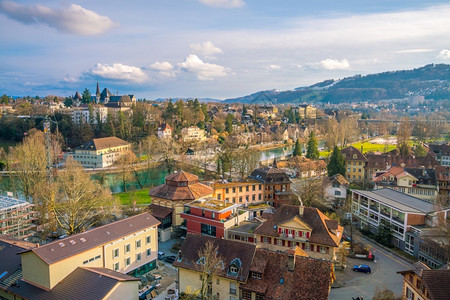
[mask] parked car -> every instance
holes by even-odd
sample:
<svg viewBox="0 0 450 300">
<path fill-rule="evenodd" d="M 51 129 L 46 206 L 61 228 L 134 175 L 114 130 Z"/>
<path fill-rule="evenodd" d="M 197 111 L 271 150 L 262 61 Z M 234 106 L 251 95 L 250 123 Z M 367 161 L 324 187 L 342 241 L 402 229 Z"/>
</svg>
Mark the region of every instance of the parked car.
<svg viewBox="0 0 450 300">
<path fill-rule="evenodd" d="M 353 271 L 358 272 L 363 272 L 369 274 L 371 273 L 371 268 L 367 265 L 356 265 L 353 267 Z"/>
<path fill-rule="evenodd" d="M 160 260 L 164 258 L 165 257 L 165 253 L 161 251 L 158 251 L 158 259 L 160 259 Z"/>
<path fill-rule="evenodd" d="M 172 264 L 176 259 L 176 256 L 166 256 L 164 259 L 165 261 Z"/>
</svg>

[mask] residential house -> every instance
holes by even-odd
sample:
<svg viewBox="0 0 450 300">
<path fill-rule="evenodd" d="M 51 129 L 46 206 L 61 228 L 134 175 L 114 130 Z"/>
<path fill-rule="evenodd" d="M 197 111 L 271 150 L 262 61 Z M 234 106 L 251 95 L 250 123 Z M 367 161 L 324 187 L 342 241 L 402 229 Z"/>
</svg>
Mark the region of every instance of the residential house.
<svg viewBox="0 0 450 300">
<path fill-rule="evenodd" d="M 25 238 L 30 236 L 34 233 L 35 225 L 33 222 L 37 219 L 37 213 L 34 209 L 35 205 L 23 200 L 21 200 L 8 196 L 4 196 L 0 195 L 0 235 L 5 235 L 20 238 Z"/>
<path fill-rule="evenodd" d="M 200 182 L 199 177 L 184 171 L 180 171 L 169 175 L 165 179 L 165 183 L 150 190 L 148 195 L 152 197 L 153 212 L 157 211 L 160 207 L 165 209 L 168 208 L 172 210 L 172 226 L 181 226 L 184 220 L 181 215 L 184 211 L 184 205 L 204 197 L 211 197 L 213 194 L 213 189 L 209 186 Z"/>
<path fill-rule="evenodd" d="M 237 226 L 230 227 L 226 232 L 225 239 L 231 240 L 235 240 L 249 243 L 254 244 L 257 242 L 253 233 L 255 229 L 259 227 L 262 222 L 259 218 L 256 218 L 250 221 L 244 221 L 242 222 Z"/>
<path fill-rule="evenodd" d="M 417 237 L 420 233 L 421 228 L 428 227 L 436 227 L 440 218 L 447 219 L 449 209 L 438 207 L 432 203 L 426 201 L 400 192 L 392 189 L 386 188 L 372 191 L 352 190 L 352 207 L 353 221 L 356 221 L 361 228 L 367 228 L 376 233 L 381 225 L 388 226 L 392 229 L 393 242 L 395 246 L 411 255 L 418 257 Z"/>
<path fill-rule="evenodd" d="M 201 289 L 201 269 L 205 259 L 204 257 L 199 257 L 199 253 L 205 246 L 206 242 L 212 242 L 217 249 L 217 253 L 218 257 L 222 258 L 220 266 L 212 273 L 212 280 L 208 282 L 207 291 L 208 295 L 216 297 L 219 299 L 228 299 L 233 300 L 242 299 L 239 290 L 240 285 L 245 283 L 248 279 L 251 265 L 256 249 L 256 245 L 199 235 L 188 234 L 182 246 L 177 259 L 173 264 L 178 270 L 177 287 L 180 293 L 192 292 L 199 292 Z"/>
<path fill-rule="evenodd" d="M 340 150 L 344 157 L 346 166 L 346 174 L 347 180 L 351 182 L 355 182 L 364 183 L 365 181 L 365 167 L 367 162 L 367 158 L 363 155 L 361 151 L 352 146 Z"/>
<path fill-rule="evenodd" d="M 422 263 L 417 261 L 411 269 L 398 272 L 396 273 L 403 275 L 403 284 L 402 299 L 413 300 L 425 299 L 430 300 L 441 300 L 448 299 L 450 294 L 450 269 L 446 269 L 432 270 Z"/>
<path fill-rule="evenodd" d="M 322 160 L 312 160 L 307 158 L 303 156 L 294 156 L 296 157 L 291 157 L 286 161 L 277 161 L 277 167 L 284 170 L 287 174 L 291 170 L 293 176 L 300 178 L 308 178 L 326 175 L 327 171 L 326 163 Z"/>
<path fill-rule="evenodd" d="M 429 145 L 430 151 L 431 151 L 436 154 L 436 159 L 442 167 L 443 166 L 450 166 L 450 144 L 431 144 Z"/>
<path fill-rule="evenodd" d="M 171 138 L 172 136 L 172 129 L 170 125 L 166 123 L 163 123 L 159 125 L 157 129 L 157 134 L 158 138 Z"/>
<path fill-rule="evenodd" d="M 264 201 L 271 203 L 273 207 L 278 207 L 285 203 L 289 201 L 291 193 L 290 190 L 291 181 L 287 175 L 284 171 L 277 168 L 275 163 L 275 166 L 271 167 L 267 167 L 255 169 L 249 176 L 249 178 L 256 180 L 264 184 Z"/>
<path fill-rule="evenodd" d="M 100 105 L 91 105 L 91 110 L 88 105 L 82 105 L 77 107 L 72 108 L 72 119 L 75 124 L 91 124 L 106 123 L 107 117 L 107 107 Z"/>
<path fill-rule="evenodd" d="M 333 261 L 336 256 L 336 251 L 340 243 L 343 231 L 343 227 L 339 225 L 337 221 L 331 220 L 316 208 L 300 206 L 287 205 L 283 205 L 270 217 L 257 228 L 253 231 L 257 245 L 264 248 L 276 251 L 285 251 L 296 246 L 300 247 L 310 257 Z"/>
<path fill-rule="evenodd" d="M 245 179 L 245 180 L 233 182 L 215 182 L 211 184 L 214 190 L 213 196 L 219 200 L 225 201 L 227 203 L 235 203 L 247 206 L 248 204 L 264 202 L 264 184 L 259 181 L 252 179 Z"/>
<path fill-rule="evenodd" d="M 447 198 L 447 201 L 449 201 L 450 193 L 450 167 L 439 166 L 435 166 L 435 171 L 437 184 L 439 189 L 439 194 L 442 195 Z"/>
<path fill-rule="evenodd" d="M 340 174 L 336 174 L 330 177 L 324 177 L 323 180 L 324 197 L 330 206 L 335 205 L 339 205 L 337 206 L 343 205 L 346 199 L 347 195 L 347 190 L 350 184 L 345 177 Z"/>
<path fill-rule="evenodd" d="M 305 119 L 315 119 L 317 116 L 316 108 L 308 104 L 302 104 L 293 110 L 295 111 L 293 112 L 297 112 L 297 110 L 300 117 L 300 118 Z"/>
<path fill-rule="evenodd" d="M 70 156 L 81 164 L 85 168 L 102 168 L 110 166 L 121 156 L 131 151 L 131 143 L 128 142 L 116 137 L 107 137 L 103 138 L 93 139 L 80 146 L 70 153 L 65 154 L 65 157 Z"/>
<path fill-rule="evenodd" d="M 184 142 L 202 141 L 206 140 L 206 134 L 205 130 L 201 129 L 196 126 L 189 126 L 191 127 L 183 128 L 181 131 L 181 137 Z"/>
<path fill-rule="evenodd" d="M 219 238 L 224 238 L 226 230 L 231 227 L 237 225 L 241 222 L 248 219 L 249 212 L 245 211 L 239 210 L 240 205 L 238 204 L 227 203 L 213 198 L 202 198 L 186 204 L 185 205 L 185 211 L 180 216 L 185 219 L 186 223 L 185 225 L 188 234 L 191 233 L 196 234 L 207 235 Z"/>
</svg>

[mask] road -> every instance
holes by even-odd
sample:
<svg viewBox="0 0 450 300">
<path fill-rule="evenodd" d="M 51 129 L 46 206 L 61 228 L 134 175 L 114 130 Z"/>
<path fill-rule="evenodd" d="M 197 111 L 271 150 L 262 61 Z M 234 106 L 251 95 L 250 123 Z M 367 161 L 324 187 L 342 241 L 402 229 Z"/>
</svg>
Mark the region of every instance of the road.
<svg viewBox="0 0 450 300">
<path fill-rule="evenodd" d="M 353 272 L 351 269 L 354 264 L 365 264 L 370 266 L 372 270 L 372 274 L 368 274 L 356 272 L 354 274 L 350 274 L 352 279 L 346 281 L 345 287 L 337 288 L 332 288 L 328 298 L 332 300 L 350 299 L 362 296 L 364 300 L 373 299 L 374 291 L 377 286 L 381 287 L 385 285 L 396 294 L 400 295 L 402 293 L 403 281 L 403 276 L 396 273 L 397 271 L 406 270 L 413 267 L 410 263 L 381 248 L 369 241 L 356 237 L 355 240 L 357 242 L 361 241 L 365 244 L 372 245 L 372 251 L 376 258 L 375 262 L 360 260 L 348 259 L 346 272 Z"/>
</svg>

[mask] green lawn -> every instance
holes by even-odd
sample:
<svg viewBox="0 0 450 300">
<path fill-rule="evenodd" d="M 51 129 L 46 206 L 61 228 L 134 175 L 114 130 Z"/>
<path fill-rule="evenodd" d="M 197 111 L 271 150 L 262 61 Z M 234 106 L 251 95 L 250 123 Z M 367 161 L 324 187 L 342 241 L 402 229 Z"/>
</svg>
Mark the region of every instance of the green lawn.
<svg viewBox="0 0 450 300">
<path fill-rule="evenodd" d="M 362 143 L 360 142 L 353 143 L 352 146 L 359 150 L 361 150 L 361 144 L 363 147 L 363 153 L 380 151 L 381 152 L 387 152 L 390 151 L 396 148 L 396 145 L 387 145 L 387 151 L 386 150 L 386 145 L 382 144 L 377 144 L 371 143 L 366 141 Z M 321 156 L 319 157 L 328 157 L 331 153 L 331 151 L 320 151 L 319 155 Z"/>
<path fill-rule="evenodd" d="M 144 189 L 140 190 L 136 190 L 125 192 L 114 194 L 115 197 L 119 198 L 122 205 L 133 205 L 134 201 L 136 201 L 136 204 L 151 204 L 151 197 L 147 194 L 149 193 L 149 189 Z"/>
</svg>

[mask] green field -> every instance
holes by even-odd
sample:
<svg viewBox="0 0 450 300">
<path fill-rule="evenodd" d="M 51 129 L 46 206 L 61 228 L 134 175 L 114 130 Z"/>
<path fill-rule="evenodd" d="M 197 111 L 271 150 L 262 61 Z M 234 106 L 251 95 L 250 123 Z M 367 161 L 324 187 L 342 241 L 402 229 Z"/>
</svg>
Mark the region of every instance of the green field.
<svg viewBox="0 0 450 300">
<path fill-rule="evenodd" d="M 149 189 L 143 189 L 141 190 L 136 190 L 130 191 L 114 194 L 114 196 L 118 198 L 120 201 L 122 205 L 133 205 L 135 200 L 137 205 L 138 204 L 151 204 L 151 197 L 147 194 L 149 193 Z"/>
<path fill-rule="evenodd" d="M 357 142 L 352 144 L 352 146 L 359 150 L 361 150 L 361 144 L 363 147 L 363 153 L 380 151 L 381 152 L 387 152 L 392 150 L 396 148 L 396 145 L 392 145 L 376 144 L 372 143 L 365 141 L 367 142 Z M 320 151 L 320 157 L 328 157 L 331 153 L 330 151 Z"/>
</svg>

